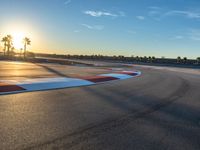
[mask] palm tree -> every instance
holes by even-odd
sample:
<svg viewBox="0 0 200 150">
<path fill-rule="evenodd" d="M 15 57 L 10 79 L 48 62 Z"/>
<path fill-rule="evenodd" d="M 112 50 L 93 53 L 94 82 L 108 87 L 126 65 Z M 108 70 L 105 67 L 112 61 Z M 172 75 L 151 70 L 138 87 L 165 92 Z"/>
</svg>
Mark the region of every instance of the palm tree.
<svg viewBox="0 0 200 150">
<path fill-rule="evenodd" d="M 136 56 L 135 58 L 137 62 L 138 62 L 140 58 L 138 57 L 140 56 Z"/>
<path fill-rule="evenodd" d="M 156 59 L 155 56 L 152 56 L 152 62 L 155 62 Z"/>
<path fill-rule="evenodd" d="M 3 52 L 4 50 L 4 57 L 6 53 L 7 44 L 8 40 L 7 36 L 5 37 L 3 37 L 1 41 L 4 43 L 4 47 Z"/>
<path fill-rule="evenodd" d="M 23 48 L 20 48 L 20 57 L 22 57 L 22 54 Z"/>
<path fill-rule="evenodd" d="M 200 57 L 197 57 L 197 64 L 200 64 Z"/>
<path fill-rule="evenodd" d="M 184 57 L 183 59 L 184 63 L 187 63 L 187 59 L 188 61 L 187 57 Z"/>
<path fill-rule="evenodd" d="M 8 57 L 10 55 L 10 51 L 12 47 L 13 43 L 12 42 L 13 39 L 11 35 L 7 35 L 7 51 Z"/>
<path fill-rule="evenodd" d="M 24 59 L 26 56 L 26 51 L 27 45 L 31 45 L 31 40 L 27 37 L 26 36 L 23 40 L 24 44 Z"/>
<path fill-rule="evenodd" d="M 152 57 L 150 56 L 149 55 L 148 60 L 151 64 L 152 62 Z"/>
<path fill-rule="evenodd" d="M 177 63 L 181 63 L 181 57 L 179 55 L 177 58 Z"/>
<path fill-rule="evenodd" d="M 144 56 L 143 58 L 143 62 L 145 62 L 146 63 L 148 59 L 147 56 Z"/>
</svg>

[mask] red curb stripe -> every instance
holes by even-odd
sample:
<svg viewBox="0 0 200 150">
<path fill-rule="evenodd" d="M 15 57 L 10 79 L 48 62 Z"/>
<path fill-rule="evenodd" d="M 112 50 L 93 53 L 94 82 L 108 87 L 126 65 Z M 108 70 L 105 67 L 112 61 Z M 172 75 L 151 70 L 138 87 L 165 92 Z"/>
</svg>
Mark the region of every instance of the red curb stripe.
<svg viewBox="0 0 200 150">
<path fill-rule="evenodd" d="M 94 77 L 90 77 L 82 78 L 82 79 L 92 82 L 96 83 L 110 81 L 114 80 L 118 80 L 119 79 L 114 77 L 100 76 L 92 76 Z"/>
<path fill-rule="evenodd" d="M 19 86 L 15 85 L 14 85 L 3 83 L 0 82 L 0 93 L 5 92 L 9 92 L 20 91 L 25 90 L 25 89 Z"/>
<path fill-rule="evenodd" d="M 132 76 L 135 76 L 139 74 L 136 72 L 119 72 L 119 74 L 124 74 Z"/>
</svg>

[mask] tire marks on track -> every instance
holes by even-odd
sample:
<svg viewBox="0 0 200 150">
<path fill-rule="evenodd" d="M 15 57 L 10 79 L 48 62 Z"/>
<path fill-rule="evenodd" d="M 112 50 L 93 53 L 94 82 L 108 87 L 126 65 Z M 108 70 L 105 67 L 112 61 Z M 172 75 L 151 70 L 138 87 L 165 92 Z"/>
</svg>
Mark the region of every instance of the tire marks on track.
<svg viewBox="0 0 200 150">
<path fill-rule="evenodd" d="M 114 129 L 114 128 L 118 128 L 126 125 L 140 118 L 146 117 L 147 116 L 163 108 L 168 106 L 174 102 L 180 99 L 186 95 L 190 88 L 190 85 L 188 81 L 180 77 L 177 77 L 178 79 L 181 83 L 178 88 L 177 90 L 176 90 L 166 98 L 160 99 L 160 102 L 146 109 L 144 109 L 140 111 L 127 114 L 119 118 L 115 119 L 109 119 L 101 123 L 97 124 L 91 124 L 87 126 L 77 129 L 77 131 L 71 133 L 66 135 L 47 142 L 35 145 L 29 147 L 24 149 L 24 150 L 33 149 L 44 149 L 48 148 L 56 149 L 58 145 L 62 147 L 64 148 L 62 149 L 69 149 L 74 147 L 75 146 L 92 138 L 96 138 L 102 134 Z"/>
</svg>

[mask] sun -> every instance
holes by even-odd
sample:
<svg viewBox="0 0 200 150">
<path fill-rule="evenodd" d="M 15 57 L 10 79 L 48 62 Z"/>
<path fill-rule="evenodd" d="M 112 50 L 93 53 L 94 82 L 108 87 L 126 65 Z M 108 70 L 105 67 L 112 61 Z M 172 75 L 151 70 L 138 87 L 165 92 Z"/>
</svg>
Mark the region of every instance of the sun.
<svg viewBox="0 0 200 150">
<path fill-rule="evenodd" d="M 19 49 L 23 48 L 23 40 L 25 36 L 26 35 L 22 32 L 16 32 L 12 33 L 13 40 L 13 44 L 14 48 L 19 50 Z"/>
<path fill-rule="evenodd" d="M 23 21 L 17 20 L 13 20 L 15 21 L 8 22 L 0 27 L 0 37 L 6 37 L 7 35 L 11 35 L 12 37 L 12 45 L 14 49 L 16 52 L 20 52 L 21 49 L 24 49 L 24 39 L 25 37 L 29 38 L 31 41 L 35 41 L 30 43 L 32 44 L 31 45 L 27 45 L 27 49 L 30 50 L 32 50 L 41 46 L 40 43 L 40 42 L 44 40 L 41 38 L 43 34 L 44 33 L 37 29 L 36 30 L 36 25 L 33 24 L 35 23 L 27 24 L 28 23 Z M 0 42 L 1 45 L 4 46 L 2 42 Z M 38 36 L 39 35 L 41 36 Z"/>
</svg>

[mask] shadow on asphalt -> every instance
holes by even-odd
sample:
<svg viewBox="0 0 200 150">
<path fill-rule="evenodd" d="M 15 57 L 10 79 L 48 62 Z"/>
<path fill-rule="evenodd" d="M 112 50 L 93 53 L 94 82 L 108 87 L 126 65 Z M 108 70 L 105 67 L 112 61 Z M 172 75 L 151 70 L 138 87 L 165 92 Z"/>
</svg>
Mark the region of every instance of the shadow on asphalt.
<svg viewBox="0 0 200 150">
<path fill-rule="evenodd" d="M 53 73 L 61 77 L 70 77 L 68 76 L 67 75 L 60 72 L 45 65 L 35 63 L 35 65 L 36 65 L 43 68 L 49 72 Z"/>
</svg>

